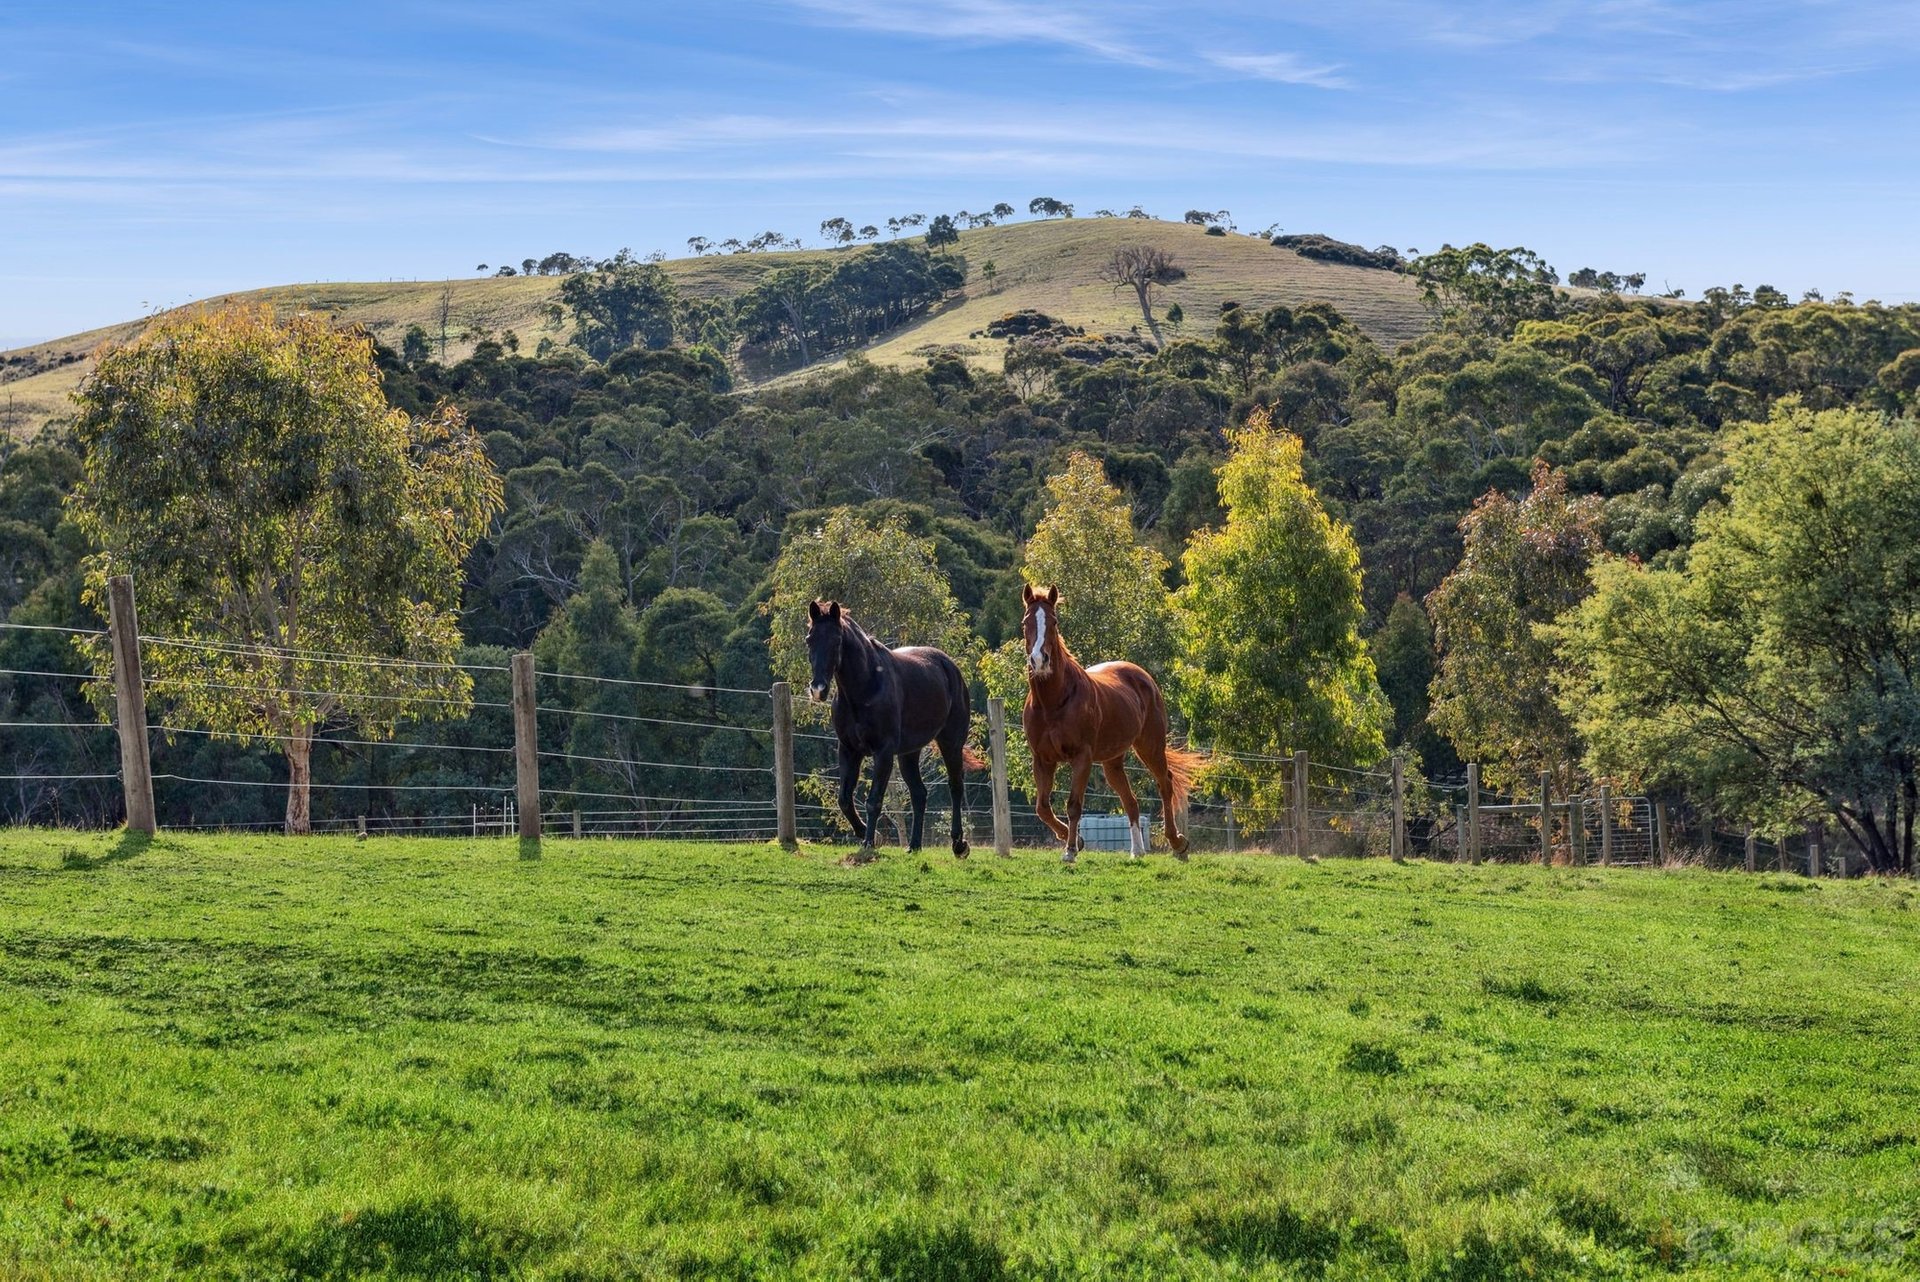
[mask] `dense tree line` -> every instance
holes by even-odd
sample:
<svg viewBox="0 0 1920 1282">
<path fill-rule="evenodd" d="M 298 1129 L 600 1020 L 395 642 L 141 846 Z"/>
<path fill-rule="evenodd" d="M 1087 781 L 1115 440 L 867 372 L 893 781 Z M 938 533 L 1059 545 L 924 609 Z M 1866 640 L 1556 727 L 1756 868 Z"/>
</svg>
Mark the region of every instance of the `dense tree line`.
<svg viewBox="0 0 1920 1282">
<path fill-rule="evenodd" d="M 1186 580 L 1191 536 L 1226 522 L 1219 479 L 1231 437 L 1256 413 L 1298 442 L 1298 468 L 1332 521 L 1351 532 L 1361 592 L 1348 629 L 1366 638 L 1365 652 L 1339 651 L 1325 683 L 1364 705 L 1363 657 L 1392 705 L 1386 741 L 1412 744 L 1433 772 L 1452 768 L 1456 743 L 1494 761 L 1486 709 L 1533 708 L 1589 770 L 1706 791 L 1705 777 L 1653 776 L 1624 747 L 1591 756 L 1591 734 L 1553 698 L 1476 681 L 1473 646 L 1507 663 L 1581 586 L 1586 567 L 1616 556 L 1653 571 L 1686 571 L 1688 550 L 1730 502 L 1736 429 L 1785 411 L 1909 415 L 1920 392 L 1920 308 L 1788 300 L 1774 290 L 1712 290 L 1697 302 L 1559 290 L 1549 267 L 1525 251 L 1469 246 L 1412 263 L 1435 313 L 1430 334 L 1387 352 L 1328 305 L 1229 306 L 1158 346 L 1031 332 L 1009 340 L 1004 375 L 937 355 L 915 369 L 882 369 L 857 358 L 807 380 L 745 394 L 733 391 L 727 358 L 690 325 L 680 299 L 648 300 L 652 265 L 618 257 L 577 279 L 614 271 L 607 307 L 582 297 L 577 345 L 524 355 L 489 340 L 456 365 L 379 353 L 387 399 L 416 417 L 447 401 L 463 410 L 505 481 L 505 509 L 468 557 L 461 629 L 477 655 L 536 644 L 552 663 L 703 687 L 763 688 L 772 676 L 766 603 L 781 546 L 843 511 L 869 526 L 891 521 L 929 548 L 974 636 L 990 651 L 1015 630 L 1022 545 L 1053 502 L 1046 485 L 1076 449 L 1100 464 L 1173 591 Z M 947 283 L 939 256 L 905 243 L 871 247 L 787 281 L 773 274 L 738 312 L 742 338 L 807 356 L 870 335 Z M 17 621 L 90 626 L 77 567 L 87 543 L 61 506 L 80 470 L 73 441 L 55 431 L 0 466 L 0 612 Z M 614 758 L 750 761 L 754 745 L 681 727 L 634 725 Z M 81 731 L 9 736 L 0 772 L 85 773 L 103 747 Z M 0 719 L 69 719 L 71 684 L 25 677 L 0 687 Z M 314 774 L 395 781 L 394 749 L 316 749 Z M 0 641 L 0 667 L 72 667 L 55 635 L 14 632 Z M 229 744 L 169 746 L 206 773 L 271 772 L 266 755 Z M 732 719 L 720 696 L 660 696 L 661 720 Z M 1463 538 L 1484 540 L 1488 578 L 1441 585 L 1462 565 Z M 477 769 L 423 753 L 408 768 L 437 780 L 477 777 Z M 271 803 L 221 795 L 202 803 L 224 817 L 272 816 Z M 7 793 L 7 815 L 49 817 L 51 790 Z M 1569 538 L 1565 564 L 1529 556 L 1542 528 Z M 58 802 L 110 818 L 116 802 L 72 788 Z M 1457 602 L 1494 600 L 1477 614 L 1471 631 L 1447 614 Z M 665 308 L 670 333 L 629 322 Z M 1526 568 L 1542 581 L 1532 589 L 1500 566 Z M 559 686 L 542 694 L 556 702 L 590 697 Z"/>
</svg>

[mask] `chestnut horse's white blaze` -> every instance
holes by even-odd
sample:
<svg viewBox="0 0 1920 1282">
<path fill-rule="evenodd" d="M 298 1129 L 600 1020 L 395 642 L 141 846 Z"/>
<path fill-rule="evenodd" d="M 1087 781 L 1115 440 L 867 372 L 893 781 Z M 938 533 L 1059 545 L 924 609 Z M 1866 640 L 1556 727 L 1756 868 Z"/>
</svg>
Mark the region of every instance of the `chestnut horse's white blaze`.
<svg viewBox="0 0 1920 1282">
<path fill-rule="evenodd" d="M 1072 862 L 1080 845 L 1079 829 L 1087 783 L 1096 763 L 1120 801 L 1128 819 L 1130 852 L 1137 858 L 1148 849 L 1147 826 L 1123 766 L 1131 750 L 1153 777 L 1160 793 L 1166 836 L 1174 853 L 1183 858 L 1188 842 L 1180 827 L 1191 778 L 1206 763 L 1203 755 L 1168 744 L 1168 719 L 1164 699 L 1153 677 L 1135 664 L 1118 660 L 1084 669 L 1065 646 L 1060 620 L 1058 588 L 1038 592 L 1023 586 L 1023 639 L 1027 647 L 1029 681 L 1022 721 L 1034 763 L 1036 813 L 1064 843 L 1063 860 Z M 1052 809 L 1051 798 L 1056 771 L 1064 764 L 1071 770 L 1067 819 L 1063 824 Z"/>
</svg>

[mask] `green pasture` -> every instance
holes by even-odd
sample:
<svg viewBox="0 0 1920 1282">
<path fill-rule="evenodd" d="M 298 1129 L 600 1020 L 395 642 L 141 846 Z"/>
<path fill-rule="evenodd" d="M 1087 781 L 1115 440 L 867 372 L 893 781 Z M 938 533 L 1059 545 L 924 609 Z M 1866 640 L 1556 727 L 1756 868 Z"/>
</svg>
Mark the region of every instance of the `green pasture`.
<svg viewBox="0 0 1920 1282">
<path fill-rule="evenodd" d="M 147 846 L 115 835 L 0 833 L 0 1277 L 720 1277 L 724 1278 L 1910 1276 L 1920 1268 L 1916 887 L 1712 873 L 1199 857 L 1190 864 L 1093 854 L 1069 870 L 1048 853 L 904 856 L 846 869 L 837 850 L 553 840 L 533 859 L 505 840 L 165 837 Z"/>
</svg>

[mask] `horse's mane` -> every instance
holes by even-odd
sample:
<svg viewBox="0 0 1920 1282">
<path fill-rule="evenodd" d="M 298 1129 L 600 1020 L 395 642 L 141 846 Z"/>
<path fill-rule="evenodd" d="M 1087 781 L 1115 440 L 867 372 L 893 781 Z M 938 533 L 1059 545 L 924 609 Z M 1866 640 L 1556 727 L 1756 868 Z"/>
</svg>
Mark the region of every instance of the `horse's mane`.
<svg viewBox="0 0 1920 1282">
<path fill-rule="evenodd" d="M 856 656 L 860 673 L 865 678 L 860 693 L 864 695 L 871 684 L 881 656 L 888 649 L 874 637 L 863 629 L 848 611 L 843 606 L 840 619 L 842 631 L 843 668 L 849 645 Z"/>
</svg>

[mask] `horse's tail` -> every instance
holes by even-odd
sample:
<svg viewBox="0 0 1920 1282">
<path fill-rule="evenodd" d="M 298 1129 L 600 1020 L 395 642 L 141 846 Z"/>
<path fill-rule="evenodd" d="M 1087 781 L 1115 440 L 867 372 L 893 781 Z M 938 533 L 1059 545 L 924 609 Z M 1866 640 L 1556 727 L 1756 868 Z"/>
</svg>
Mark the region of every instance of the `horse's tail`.
<svg viewBox="0 0 1920 1282">
<path fill-rule="evenodd" d="M 981 771 L 990 769 L 990 763 L 984 758 L 980 756 L 970 744 L 963 744 L 961 753 L 963 765 L 970 771 Z"/>
<path fill-rule="evenodd" d="M 1164 750 L 1172 795 L 1166 802 L 1172 813 L 1184 815 L 1192 783 L 1202 769 L 1209 765 L 1210 759 L 1205 753 L 1175 746 L 1170 742 Z"/>
</svg>

